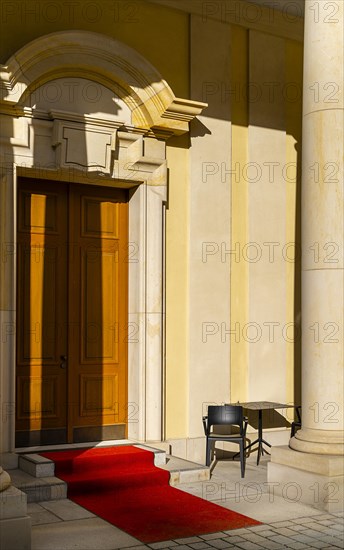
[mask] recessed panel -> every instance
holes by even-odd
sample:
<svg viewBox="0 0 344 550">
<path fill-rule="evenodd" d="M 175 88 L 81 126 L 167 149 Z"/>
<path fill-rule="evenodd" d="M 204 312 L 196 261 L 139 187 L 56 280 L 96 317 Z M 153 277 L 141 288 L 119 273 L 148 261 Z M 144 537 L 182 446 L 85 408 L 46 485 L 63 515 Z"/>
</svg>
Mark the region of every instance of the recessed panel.
<svg viewBox="0 0 344 550">
<path fill-rule="evenodd" d="M 81 395 L 80 412 L 81 416 L 86 416 L 91 417 L 95 421 L 101 421 L 101 417 L 104 415 L 118 415 L 118 410 L 119 406 L 118 401 L 118 377 L 115 373 L 114 375 L 83 375 L 80 377 L 81 391 Z"/>
<path fill-rule="evenodd" d="M 23 200 L 20 206 L 24 209 L 23 216 L 20 218 L 22 223 L 20 230 L 29 231 L 41 234 L 48 233 L 56 233 L 57 229 L 57 203 L 58 197 L 54 194 L 46 193 L 42 194 L 23 192 Z"/>
<path fill-rule="evenodd" d="M 56 281 L 56 274 L 58 258 L 58 251 L 56 247 L 46 247 L 41 242 L 30 246 L 25 246 L 22 256 L 23 260 L 23 276 L 20 289 L 22 313 L 24 321 L 19 347 L 21 360 L 28 361 L 53 361 L 56 355 Z"/>
<path fill-rule="evenodd" d="M 108 171 L 110 167 L 111 143 L 111 132 L 104 132 L 89 128 L 87 129 L 80 127 L 78 123 L 75 124 L 71 123 L 59 122 L 58 125 L 63 127 L 63 147 L 64 153 L 63 158 L 65 165 L 74 164 L 85 167 L 89 167 L 104 168 Z"/>
<path fill-rule="evenodd" d="M 84 251 L 82 275 L 83 318 L 82 327 L 82 339 L 83 361 L 99 359 L 103 362 L 112 361 L 117 362 L 118 352 L 118 298 L 117 293 L 118 281 L 118 253 L 116 249 L 108 251 L 92 248 Z"/>
<path fill-rule="evenodd" d="M 58 405 L 58 376 L 45 376 L 41 378 L 37 377 L 18 377 L 17 384 L 17 415 L 19 419 L 26 419 L 30 418 L 33 422 L 46 418 L 56 418 Z"/>
<path fill-rule="evenodd" d="M 118 204 L 110 200 L 94 197 L 82 197 L 82 236 L 89 236 L 107 238 L 118 238 Z"/>
</svg>

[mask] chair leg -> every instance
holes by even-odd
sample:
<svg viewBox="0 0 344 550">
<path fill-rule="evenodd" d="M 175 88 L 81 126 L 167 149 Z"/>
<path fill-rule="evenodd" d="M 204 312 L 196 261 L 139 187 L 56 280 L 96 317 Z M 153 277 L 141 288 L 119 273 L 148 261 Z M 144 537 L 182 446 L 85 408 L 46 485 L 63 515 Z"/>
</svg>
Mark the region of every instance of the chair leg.
<svg viewBox="0 0 344 550">
<path fill-rule="evenodd" d="M 211 463 L 211 457 L 212 447 L 212 443 L 207 437 L 206 444 L 206 466 L 209 466 Z"/>
<path fill-rule="evenodd" d="M 240 454 L 241 472 L 241 477 L 244 478 L 245 474 L 246 456 L 245 457 L 244 445 L 244 441 L 242 441 L 239 443 L 240 447 Z"/>
<path fill-rule="evenodd" d="M 292 422 L 291 427 L 291 436 L 289 437 L 294 437 L 297 431 L 297 428 L 301 428 L 301 423 L 297 422 Z"/>
</svg>

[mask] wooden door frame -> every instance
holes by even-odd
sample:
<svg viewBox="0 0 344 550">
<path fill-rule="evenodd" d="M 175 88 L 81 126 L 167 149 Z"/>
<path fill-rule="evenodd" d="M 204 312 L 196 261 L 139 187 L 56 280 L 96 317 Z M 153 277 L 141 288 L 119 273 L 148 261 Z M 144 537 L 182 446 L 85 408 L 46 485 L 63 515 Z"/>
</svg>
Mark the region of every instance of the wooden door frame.
<svg viewBox="0 0 344 550">
<path fill-rule="evenodd" d="M 21 190 L 18 199 L 18 220 L 17 232 L 21 230 L 24 202 L 27 193 L 42 194 L 51 192 L 58 197 L 60 208 L 64 205 L 65 220 L 59 217 L 59 229 L 65 231 L 65 235 L 60 244 L 65 252 L 65 296 L 66 300 L 65 311 L 65 318 L 58 320 L 65 331 L 65 341 L 63 347 L 58 347 L 56 359 L 59 364 L 61 352 L 68 357 L 69 368 L 63 371 L 57 368 L 57 374 L 66 373 L 65 390 L 55 405 L 61 408 L 63 399 L 66 403 L 64 411 L 66 423 L 57 429 L 54 425 L 49 426 L 49 419 L 40 418 L 45 427 L 32 428 L 30 419 L 28 419 L 28 428 L 18 427 L 16 438 L 24 446 L 37 445 L 90 441 L 105 438 L 122 439 L 127 436 L 128 370 L 128 356 L 126 332 L 126 322 L 128 314 L 128 271 L 127 267 L 128 233 L 128 218 L 127 214 L 128 192 L 113 186 L 87 186 L 79 185 L 75 182 L 66 184 L 32 177 L 28 178 L 23 177 L 17 180 Z M 80 197 L 85 196 L 89 197 L 107 197 L 121 203 L 126 203 L 118 219 L 119 232 L 116 238 L 119 244 L 118 253 L 120 262 L 117 266 L 120 278 L 120 292 L 118 288 L 116 293 L 125 296 L 119 305 L 119 319 L 120 325 L 117 342 L 122 374 L 120 378 L 121 398 L 113 404 L 112 410 L 119 410 L 112 419 L 115 423 L 109 424 L 110 416 L 105 424 L 95 424 L 91 421 L 81 425 L 83 418 L 77 419 L 82 401 L 78 382 L 73 365 L 77 366 L 81 360 L 79 353 L 80 346 L 73 338 L 73 327 L 78 327 L 77 332 L 81 338 L 82 319 L 75 315 L 75 304 L 71 302 L 71 297 L 78 295 L 79 287 L 75 280 L 75 269 L 82 269 L 77 261 L 75 245 L 78 241 L 82 218 Z M 22 279 L 17 283 L 17 303 L 20 310 L 23 306 Z M 23 321 L 17 327 L 16 349 L 22 340 L 22 329 L 28 331 Z M 17 274 L 22 273 L 22 254 L 17 260 Z M 87 370 L 81 369 L 80 373 L 83 378 L 88 370 L 87 363 L 83 363 Z M 18 381 L 16 377 L 16 395 L 18 395 Z M 108 238 L 102 245 L 109 246 Z M 79 303 L 80 309 L 79 314 L 85 308 Z M 75 290 L 71 290 L 71 284 L 76 284 Z M 108 371 L 108 367 L 104 366 L 109 376 L 112 371 Z M 65 249 L 68 242 L 73 245 Z M 61 301 L 57 298 L 56 302 L 59 306 Z M 62 272 L 58 279 L 63 280 Z M 18 411 L 16 406 L 16 425 Z M 123 402 L 123 390 L 126 394 Z M 65 432 L 65 439 L 61 436 Z M 57 237 L 53 232 L 53 238 Z"/>
</svg>

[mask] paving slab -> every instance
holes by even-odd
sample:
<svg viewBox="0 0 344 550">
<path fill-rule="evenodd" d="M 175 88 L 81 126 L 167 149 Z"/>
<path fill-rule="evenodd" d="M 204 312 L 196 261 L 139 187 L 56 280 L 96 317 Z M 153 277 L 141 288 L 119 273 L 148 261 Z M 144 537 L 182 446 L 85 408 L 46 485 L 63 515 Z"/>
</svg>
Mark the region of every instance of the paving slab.
<svg viewBox="0 0 344 550">
<path fill-rule="evenodd" d="M 222 549 L 224 550 L 228 548 L 232 548 L 235 546 L 231 544 L 230 544 L 228 538 L 223 538 L 219 539 L 213 539 L 208 541 L 209 545 L 215 548 L 220 550 Z"/>
<path fill-rule="evenodd" d="M 93 513 L 80 506 L 72 501 L 68 499 L 63 500 L 47 501 L 41 503 L 42 507 L 54 514 L 62 520 L 67 521 L 74 520 L 83 519 L 91 517 L 96 517 Z"/>
<path fill-rule="evenodd" d="M 60 522 L 62 522 L 61 518 L 57 517 L 56 515 L 42 508 L 41 507 L 41 511 L 33 512 L 30 513 L 31 521 L 32 526 L 38 525 L 42 525 Z"/>
<path fill-rule="evenodd" d="M 168 548 L 177 547 L 178 547 L 178 544 L 175 542 L 171 540 L 167 540 L 167 541 L 152 543 L 148 546 L 154 550 L 160 550 Z"/>
<path fill-rule="evenodd" d="M 112 525 L 97 517 L 71 521 L 62 521 L 58 523 L 34 526 L 32 529 L 32 545 L 31 550 L 112 550 L 140 545 L 141 542 Z"/>
<path fill-rule="evenodd" d="M 315 509 L 303 504 L 295 502 L 289 502 L 282 498 L 275 496 L 271 500 L 271 495 L 266 494 L 262 494 L 258 502 L 249 501 L 249 498 L 238 502 L 230 499 L 228 500 L 214 501 L 215 503 L 234 511 L 245 515 L 263 523 L 272 523 L 280 520 L 281 516 L 286 520 L 290 520 L 307 515 L 310 516 L 310 521 L 312 521 L 311 516 L 317 517 L 316 516 L 319 512 Z"/>
</svg>

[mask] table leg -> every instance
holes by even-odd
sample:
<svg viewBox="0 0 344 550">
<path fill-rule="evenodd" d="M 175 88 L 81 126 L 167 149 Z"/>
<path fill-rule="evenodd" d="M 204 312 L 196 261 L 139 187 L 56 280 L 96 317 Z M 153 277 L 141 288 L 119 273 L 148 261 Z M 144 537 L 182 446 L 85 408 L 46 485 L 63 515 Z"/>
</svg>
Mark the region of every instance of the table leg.
<svg viewBox="0 0 344 550">
<path fill-rule="evenodd" d="M 244 448 L 244 452 L 255 445 L 257 443 L 258 443 L 257 452 L 257 465 L 259 465 L 260 457 L 264 455 L 264 453 L 269 454 L 264 448 L 263 443 L 271 448 L 271 444 L 270 444 L 266 441 L 263 438 L 263 424 L 262 409 L 259 409 L 258 414 L 258 438 Z M 233 459 L 240 454 L 241 453 L 236 453 L 233 457 Z"/>
</svg>

